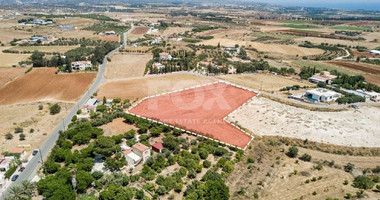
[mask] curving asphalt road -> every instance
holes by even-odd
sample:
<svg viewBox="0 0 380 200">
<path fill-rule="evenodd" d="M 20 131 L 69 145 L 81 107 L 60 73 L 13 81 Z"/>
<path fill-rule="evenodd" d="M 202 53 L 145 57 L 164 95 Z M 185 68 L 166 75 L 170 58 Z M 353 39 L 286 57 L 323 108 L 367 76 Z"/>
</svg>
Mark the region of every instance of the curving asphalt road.
<svg viewBox="0 0 380 200">
<path fill-rule="evenodd" d="M 81 98 L 75 106 L 68 112 L 66 116 L 63 120 L 54 130 L 49 137 L 41 147 L 39 153 L 31 158 L 27 164 L 25 170 L 20 173 L 16 171 L 15 174 L 19 174 L 19 178 L 15 181 L 10 184 L 4 192 L 0 195 L 0 200 L 3 200 L 8 193 L 10 188 L 15 185 L 19 184 L 24 180 L 32 180 L 35 176 L 38 170 L 42 166 L 41 158 L 46 159 L 54 146 L 59 136 L 59 131 L 64 130 L 71 122 L 72 117 L 76 114 L 77 110 L 83 106 L 91 96 L 98 88 L 102 82 L 104 78 L 105 69 L 107 60 L 107 58 L 116 52 L 121 48 L 123 48 L 126 44 L 124 41 L 127 41 L 127 33 L 124 33 L 123 36 L 123 44 L 106 55 L 104 59 L 102 64 L 100 65 L 98 73 L 95 80 L 86 92 Z"/>
</svg>

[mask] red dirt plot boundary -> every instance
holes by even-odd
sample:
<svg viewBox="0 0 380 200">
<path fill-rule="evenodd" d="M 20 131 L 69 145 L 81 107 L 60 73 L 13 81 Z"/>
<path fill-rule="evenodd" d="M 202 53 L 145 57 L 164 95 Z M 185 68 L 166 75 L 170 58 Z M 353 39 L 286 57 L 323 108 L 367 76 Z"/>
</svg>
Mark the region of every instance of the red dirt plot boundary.
<svg viewBox="0 0 380 200">
<path fill-rule="evenodd" d="M 185 132 L 199 136 L 205 137 L 228 145 L 243 149 L 252 141 L 253 137 L 233 124 L 224 119 L 235 110 L 247 103 L 259 94 L 250 89 L 223 81 L 216 82 L 162 94 L 144 98 L 129 110 L 128 112 L 133 115 L 175 128 L 180 129 Z"/>
</svg>

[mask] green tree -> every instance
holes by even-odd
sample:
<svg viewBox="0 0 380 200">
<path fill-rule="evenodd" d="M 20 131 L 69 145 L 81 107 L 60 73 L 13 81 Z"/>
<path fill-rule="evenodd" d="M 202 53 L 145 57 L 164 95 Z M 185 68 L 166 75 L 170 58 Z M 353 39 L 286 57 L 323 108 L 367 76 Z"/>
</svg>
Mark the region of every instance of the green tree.
<svg viewBox="0 0 380 200">
<path fill-rule="evenodd" d="M 306 154 L 304 154 L 298 159 L 308 162 L 312 161 L 311 160 L 311 155 L 305 153 Z"/>
<path fill-rule="evenodd" d="M 86 190 L 91 184 L 94 180 L 95 180 L 91 174 L 85 171 L 81 170 L 79 170 L 76 174 L 77 187 L 77 191 L 80 193 L 84 193 Z"/>
<path fill-rule="evenodd" d="M 373 187 L 375 184 L 369 177 L 363 175 L 355 177 L 354 181 L 353 182 L 353 186 L 360 189 L 365 189 L 365 190 L 373 188 Z"/>
<path fill-rule="evenodd" d="M 61 109 L 61 107 L 56 103 L 57 104 L 52 104 L 54 105 L 50 106 L 49 110 L 51 115 L 54 115 L 59 113 Z"/>
<path fill-rule="evenodd" d="M 223 200 L 228 199 L 230 198 L 228 186 L 225 185 L 223 181 L 208 181 L 205 183 L 205 187 L 204 192 L 205 192 L 204 197 L 205 200 Z"/>
<path fill-rule="evenodd" d="M 296 146 L 292 146 L 292 148 L 291 146 L 286 154 L 288 156 L 292 158 L 293 158 L 297 157 L 298 153 L 298 148 Z"/>
</svg>

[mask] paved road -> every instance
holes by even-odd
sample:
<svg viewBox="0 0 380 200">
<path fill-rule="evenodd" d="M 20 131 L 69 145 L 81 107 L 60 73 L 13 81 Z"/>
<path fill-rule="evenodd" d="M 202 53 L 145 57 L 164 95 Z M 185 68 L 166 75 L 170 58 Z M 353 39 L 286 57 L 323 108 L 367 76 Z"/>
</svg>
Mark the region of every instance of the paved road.
<svg viewBox="0 0 380 200">
<path fill-rule="evenodd" d="M 21 173 L 15 172 L 15 174 L 19 174 L 19 178 L 9 186 L 5 192 L 4 191 L 0 197 L 0 200 L 3 200 L 8 192 L 10 187 L 19 184 L 24 180 L 32 180 L 35 176 L 38 170 L 42 166 L 41 157 L 45 160 L 48 156 L 51 150 L 54 146 L 59 136 L 59 131 L 64 130 L 71 121 L 72 117 L 76 114 L 77 110 L 83 106 L 91 96 L 98 88 L 102 82 L 104 78 L 105 69 L 106 65 L 107 58 L 124 46 L 124 42 L 122 45 L 105 56 L 103 62 L 100 66 L 97 76 L 95 80 L 90 87 L 74 107 L 70 110 L 68 112 L 66 116 L 63 120 L 55 129 L 49 137 L 45 142 L 40 148 L 40 152 L 29 161 L 26 166 L 25 170 Z M 123 35 L 126 41 L 127 34 Z"/>
</svg>

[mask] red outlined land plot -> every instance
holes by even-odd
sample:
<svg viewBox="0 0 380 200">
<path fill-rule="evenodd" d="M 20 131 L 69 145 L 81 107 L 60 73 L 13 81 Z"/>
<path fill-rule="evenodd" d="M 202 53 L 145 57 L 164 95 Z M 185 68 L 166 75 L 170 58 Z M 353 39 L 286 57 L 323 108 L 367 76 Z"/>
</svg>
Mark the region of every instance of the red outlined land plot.
<svg viewBox="0 0 380 200">
<path fill-rule="evenodd" d="M 195 87 L 171 93 L 153 96 L 145 99 L 129 110 L 129 113 L 156 121 L 189 131 L 231 145 L 244 149 L 252 140 L 252 136 L 244 132 L 228 122 L 224 120 L 226 116 L 254 97 L 258 94 L 254 92 L 222 82 L 218 82 L 202 86 Z"/>
</svg>

